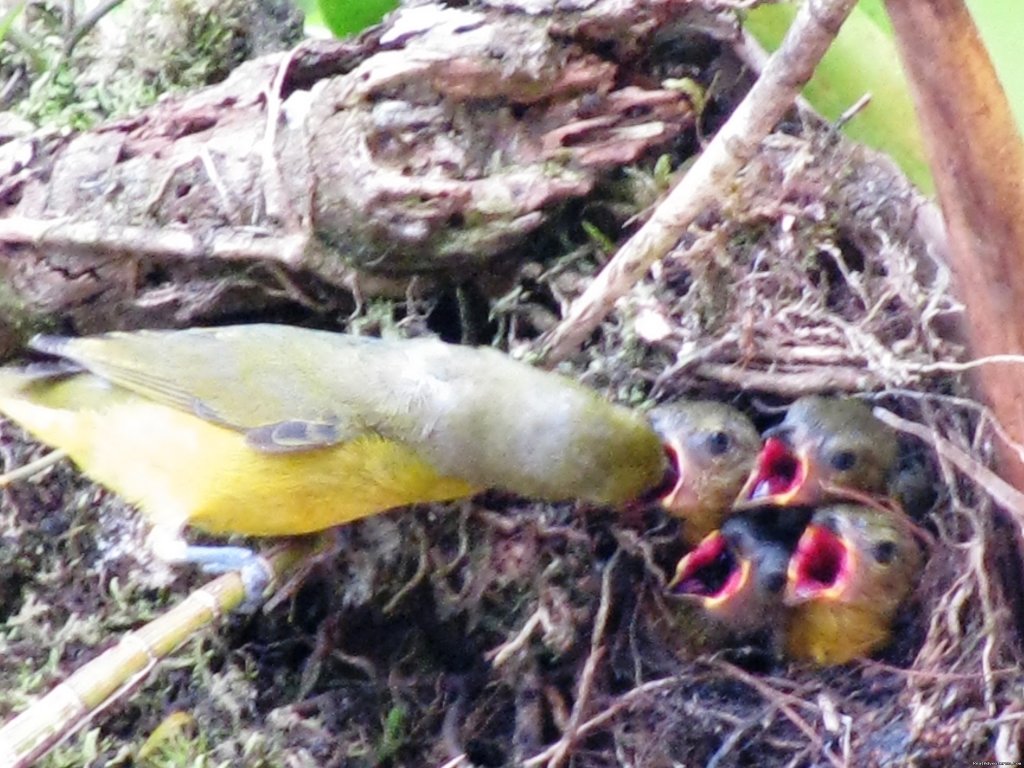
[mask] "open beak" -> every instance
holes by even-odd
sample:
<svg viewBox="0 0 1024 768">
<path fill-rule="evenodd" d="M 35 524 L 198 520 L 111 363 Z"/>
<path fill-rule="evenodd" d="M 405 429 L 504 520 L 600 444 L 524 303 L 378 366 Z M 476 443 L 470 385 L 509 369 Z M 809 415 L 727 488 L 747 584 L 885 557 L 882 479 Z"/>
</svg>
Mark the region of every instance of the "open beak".
<svg viewBox="0 0 1024 768">
<path fill-rule="evenodd" d="M 815 480 L 818 475 L 816 467 L 805 451 L 794 450 L 784 441 L 776 437 L 770 437 L 765 442 L 759 455 L 754 469 L 740 492 L 733 509 L 746 509 L 759 506 L 795 506 L 813 502 Z"/>
<path fill-rule="evenodd" d="M 672 495 L 681 484 L 682 467 L 678 452 L 670 444 L 664 444 L 663 448 L 666 456 L 666 469 L 661 481 L 654 487 L 645 492 L 638 498 L 624 505 L 623 511 L 627 512 L 643 509 L 654 503 L 666 504 L 665 499 Z"/>
<path fill-rule="evenodd" d="M 784 601 L 790 605 L 819 599 L 839 601 L 843 598 L 856 564 L 857 553 L 841 536 L 824 526 L 812 523 L 806 527 L 789 562 L 787 587 Z"/>
<path fill-rule="evenodd" d="M 697 492 L 692 477 L 694 470 L 693 466 L 687 461 L 685 451 L 679 442 L 675 440 L 667 440 L 664 444 L 664 449 L 674 470 L 671 483 L 666 482 L 663 492 L 659 499 L 662 506 L 669 511 L 684 512 L 694 507 L 698 503 Z"/>
<path fill-rule="evenodd" d="M 727 540 L 718 530 L 704 538 L 697 547 L 681 559 L 677 566 L 675 575 L 667 588 L 673 595 L 698 598 L 706 609 L 713 609 L 725 603 L 742 590 L 750 578 L 750 561 L 735 554 Z"/>
</svg>

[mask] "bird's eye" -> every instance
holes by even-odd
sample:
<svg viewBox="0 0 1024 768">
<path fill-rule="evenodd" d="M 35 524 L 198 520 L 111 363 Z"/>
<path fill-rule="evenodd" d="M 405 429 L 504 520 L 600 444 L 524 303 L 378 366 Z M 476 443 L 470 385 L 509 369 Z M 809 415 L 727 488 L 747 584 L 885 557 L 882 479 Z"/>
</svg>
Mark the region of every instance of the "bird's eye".
<svg viewBox="0 0 1024 768">
<path fill-rule="evenodd" d="M 708 435 L 706 442 L 707 447 L 710 454 L 717 456 L 724 454 L 730 448 L 731 442 L 729 436 L 726 432 L 718 430 Z"/>
<path fill-rule="evenodd" d="M 851 451 L 845 450 L 836 452 L 830 456 L 829 461 L 832 468 L 838 471 L 845 471 L 853 468 L 857 461 L 857 457 L 855 453 Z"/>
<path fill-rule="evenodd" d="M 879 564 L 886 565 L 892 562 L 896 554 L 897 548 L 896 543 L 889 540 L 877 543 L 873 548 L 872 553 L 874 558 Z"/>
</svg>

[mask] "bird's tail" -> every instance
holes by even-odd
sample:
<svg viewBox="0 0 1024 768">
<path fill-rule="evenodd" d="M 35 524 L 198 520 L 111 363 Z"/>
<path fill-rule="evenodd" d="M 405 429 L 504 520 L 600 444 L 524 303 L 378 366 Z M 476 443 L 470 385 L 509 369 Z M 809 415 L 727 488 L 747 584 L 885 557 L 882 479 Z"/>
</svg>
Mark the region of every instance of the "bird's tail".
<svg viewBox="0 0 1024 768">
<path fill-rule="evenodd" d="M 78 374 L 80 369 L 62 361 L 17 366 L 0 367 L 0 413 L 16 423 L 45 443 L 73 450 L 79 441 L 83 418 L 91 419 L 95 411 L 102 410 L 113 394 L 110 387 L 98 377 Z"/>
</svg>

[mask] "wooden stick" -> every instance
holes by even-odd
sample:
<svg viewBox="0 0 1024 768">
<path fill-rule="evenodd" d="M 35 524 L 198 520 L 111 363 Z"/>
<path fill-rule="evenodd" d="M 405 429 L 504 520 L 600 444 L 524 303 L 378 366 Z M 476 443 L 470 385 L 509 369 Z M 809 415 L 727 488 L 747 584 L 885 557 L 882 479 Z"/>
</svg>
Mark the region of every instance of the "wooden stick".
<svg viewBox="0 0 1024 768">
<path fill-rule="evenodd" d="M 1013 114 L 968 9 L 962 0 L 886 0 L 898 48 L 911 88 L 949 236 L 949 258 L 965 313 L 965 327 L 976 358 L 1024 354 L 1024 324 L 1019 320 L 1024 302 L 1024 271 L 1019 253 L 1024 245 L 1024 149 Z M 985 365 L 972 377 L 1013 442 L 1024 443 L 1024 379 L 1014 365 Z M 1020 490 L 1024 490 L 1024 461 L 1002 441 L 997 447 L 1000 474 Z"/>
<path fill-rule="evenodd" d="M 67 456 L 66 452 L 61 449 L 56 449 L 35 460 L 13 470 L 0 474 L 0 488 L 6 487 L 17 482 L 28 479 L 57 463 Z"/>
<path fill-rule="evenodd" d="M 140 629 L 125 634 L 117 644 L 81 668 L 0 728 L 0 765 L 4 768 L 27 768 L 90 721 L 100 712 L 143 683 L 157 664 L 205 627 L 238 607 L 245 599 L 245 587 L 239 573 L 228 573 L 196 590 L 177 606 Z M 284 544 L 265 559 L 274 583 L 280 583 L 315 550 L 317 537 L 307 537 Z"/>
</svg>

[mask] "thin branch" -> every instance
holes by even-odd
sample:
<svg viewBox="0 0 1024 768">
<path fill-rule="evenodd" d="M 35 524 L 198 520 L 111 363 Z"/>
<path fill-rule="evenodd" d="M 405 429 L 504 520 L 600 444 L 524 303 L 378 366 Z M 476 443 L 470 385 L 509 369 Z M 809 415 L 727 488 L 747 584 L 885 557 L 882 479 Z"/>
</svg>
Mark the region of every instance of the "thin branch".
<svg viewBox="0 0 1024 768">
<path fill-rule="evenodd" d="M 581 673 L 576 697 L 568 722 L 561 738 L 552 747 L 524 762 L 524 768 L 530 768 L 546 762 L 548 768 L 557 768 L 563 764 L 569 756 L 570 750 L 580 735 L 580 725 L 585 711 L 588 706 L 595 676 L 600 662 L 604 657 L 604 637 L 611 609 L 612 591 L 612 575 L 618 562 L 622 550 L 618 550 L 605 567 L 602 582 L 601 598 L 594 622 L 594 628 L 591 635 L 591 645 L 590 652 Z"/>
<path fill-rule="evenodd" d="M 938 455 L 949 462 L 966 476 L 982 486 L 997 504 L 1006 509 L 1020 526 L 1024 526 L 1024 494 L 1008 483 L 972 456 L 922 425 L 902 418 L 884 408 L 876 407 L 873 412 L 876 417 L 893 428 L 910 434 L 933 447 Z"/>
<path fill-rule="evenodd" d="M 0 727 L 0 764 L 7 768 L 27 768 L 106 709 L 143 683 L 159 661 L 167 656 L 202 629 L 239 606 L 245 598 L 246 588 L 241 574 L 233 572 L 222 576 L 191 593 L 183 602 L 141 628 L 125 634 L 116 645 L 75 671 L 71 676 Z M 305 560 L 310 555 L 311 539 L 296 539 L 279 547 L 264 560 L 274 580 L 280 580 Z"/>
<path fill-rule="evenodd" d="M 68 455 L 63 449 L 56 449 L 35 460 L 15 469 L 0 475 L 0 489 L 15 483 L 33 477 L 49 467 L 54 465 Z"/>
<path fill-rule="evenodd" d="M 733 677 L 751 687 L 787 717 L 826 757 L 831 764 L 837 768 L 843 768 L 843 762 L 830 750 L 826 749 L 823 741 L 816 731 L 793 707 L 794 702 L 811 707 L 810 703 L 774 688 L 758 678 L 727 662 L 717 660 L 712 663 Z"/>
</svg>

